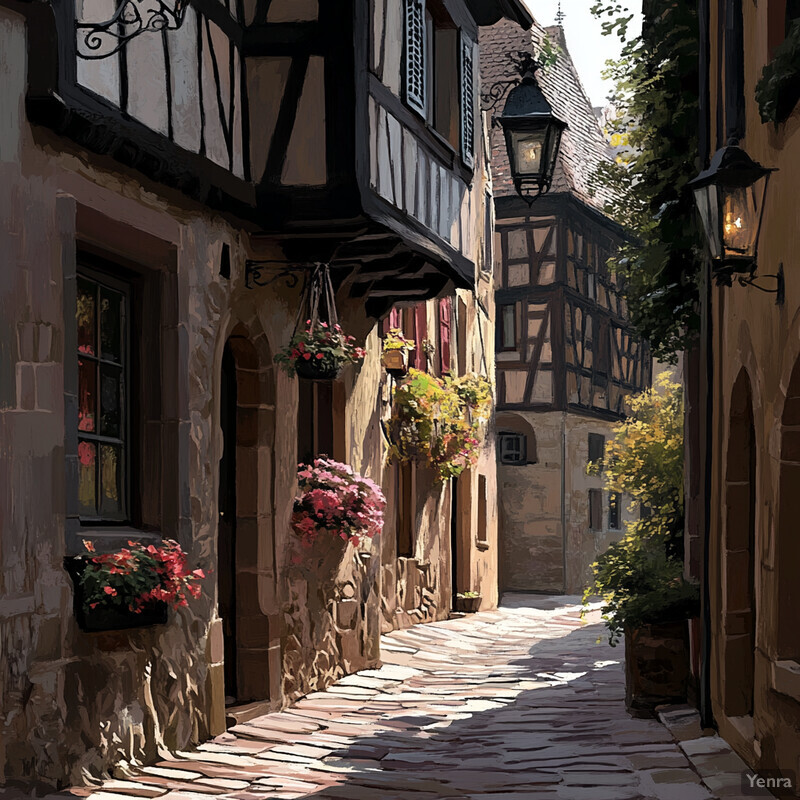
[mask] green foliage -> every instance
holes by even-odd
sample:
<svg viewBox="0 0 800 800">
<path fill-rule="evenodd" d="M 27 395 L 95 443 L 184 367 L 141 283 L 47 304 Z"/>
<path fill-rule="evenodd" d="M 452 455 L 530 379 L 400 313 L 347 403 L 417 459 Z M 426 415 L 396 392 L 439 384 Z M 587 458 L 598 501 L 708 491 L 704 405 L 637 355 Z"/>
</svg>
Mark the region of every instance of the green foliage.
<svg viewBox="0 0 800 800">
<path fill-rule="evenodd" d="M 632 150 L 629 160 L 601 164 L 593 176 L 594 186 L 606 186 L 619 201 L 607 204 L 604 211 L 634 234 L 634 240 L 624 245 L 608 266 L 624 279 L 630 317 L 639 334 L 649 340 L 655 356 L 670 362 L 696 334 L 699 324 L 697 311 L 701 240 L 697 226 L 692 193 L 686 184 L 696 175 L 698 100 L 698 33 L 695 7 L 692 3 L 657 4 L 645 0 L 642 37 L 628 39 L 628 26 L 633 17 L 625 6 L 612 0 L 598 0 L 591 11 L 602 20 L 605 35 L 616 35 L 625 43 L 619 61 L 609 62 L 605 75 L 614 81 L 616 88 L 612 101 L 618 112 L 615 128 L 626 135 Z"/>
<path fill-rule="evenodd" d="M 756 85 L 755 96 L 763 123 L 772 122 L 777 125 L 785 121 L 800 100 L 800 19 L 794 21 L 784 41 L 775 49 L 773 58 L 763 69 L 761 78 Z"/>
<path fill-rule="evenodd" d="M 683 513 L 683 418 L 682 389 L 667 374 L 661 374 L 653 388 L 638 395 L 631 401 L 631 416 L 615 428 L 615 438 L 607 444 L 605 458 L 605 486 L 609 491 L 629 493 L 635 503 L 645 504 L 650 510 L 650 514 L 628 524 L 624 537 L 608 549 L 593 566 L 594 582 L 585 592 L 585 602 L 593 594 L 600 594 L 605 602 L 602 610 L 609 632 L 609 642 L 614 645 L 624 629 L 650 623 L 683 619 L 696 613 L 698 588 L 683 578 L 682 547 Z"/>
<path fill-rule="evenodd" d="M 482 422 L 490 417 L 492 405 L 491 385 L 487 379 L 476 375 L 469 375 L 453 378 L 442 378 L 411 368 L 407 377 L 394 391 L 392 414 L 389 428 L 391 445 L 390 456 L 402 461 L 413 461 L 426 464 L 435 470 L 440 480 L 458 476 L 462 471 L 476 462 Z"/>
</svg>

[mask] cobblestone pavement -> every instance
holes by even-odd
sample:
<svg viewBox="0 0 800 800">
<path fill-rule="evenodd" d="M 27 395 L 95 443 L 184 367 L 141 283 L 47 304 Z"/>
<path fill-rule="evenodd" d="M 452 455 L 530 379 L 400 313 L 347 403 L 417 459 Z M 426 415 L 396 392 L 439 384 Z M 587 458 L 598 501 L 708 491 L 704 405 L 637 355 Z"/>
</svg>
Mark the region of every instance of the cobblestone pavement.
<svg viewBox="0 0 800 800">
<path fill-rule="evenodd" d="M 382 639 L 383 668 L 345 677 L 328 691 L 311 694 L 291 708 L 242 723 L 193 752 L 136 771 L 129 779 L 108 781 L 95 790 L 73 789 L 73 794 L 91 794 L 92 800 L 131 800 L 131 796 L 169 800 L 257 800 L 300 798 L 355 800 L 434 800 L 584 800 L 697 800 L 735 796 L 731 785 L 712 795 L 685 753 L 688 742 L 678 743 L 659 721 L 633 719 L 624 712 L 623 649 L 608 647 L 597 611 L 583 625 L 578 598 L 534 598 L 517 595 L 507 598 L 502 609 L 388 634 Z M 706 774 L 719 771 L 706 760 Z M 723 760 L 731 753 L 711 750 Z"/>
</svg>

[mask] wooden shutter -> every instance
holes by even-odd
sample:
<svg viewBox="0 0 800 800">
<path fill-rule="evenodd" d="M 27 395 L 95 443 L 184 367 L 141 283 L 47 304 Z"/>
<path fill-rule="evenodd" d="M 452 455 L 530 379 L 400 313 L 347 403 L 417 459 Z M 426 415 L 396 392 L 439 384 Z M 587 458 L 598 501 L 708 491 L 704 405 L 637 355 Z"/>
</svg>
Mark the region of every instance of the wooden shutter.
<svg viewBox="0 0 800 800">
<path fill-rule="evenodd" d="M 460 145 L 462 160 L 467 166 L 473 166 L 474 162 L 475 138 L 475 105 L 474 66 L 475 43 L 462 32 L 460 44 L 461 110 L 461 126 Z"/>
<path fill-rule="evenodd" d="M 451 370 L 451 325 L 452 307 L 451 298 L 447 297 L 439 300 L 438 307 L 440 369 L 440 375 L 449 374 Z"/>
<path fill-rule="evenodd" d="M 401 329 L 402 323 L 400 311 L 396 308 L 392 308 L 388 316 L 383 320 L 383 333 L 386 334 L 392 329 Z"/>
<path fill-rule="evenodd" d="M 423 347 L 423 342 L 427 337 L 427 303 L 421 302 L 414 306 L 414 337 L 416 345 L 414 353 L 414 359 L 415 367 L 420 370 L 426 370 L 427 366 L 427 361 Z"/>
<path fill-rule="evenodd" d="M 426 56 L 425 5 L 424 0 L 405 0 L 405 99 L 407 104 L 425 116 L 427 91 L 426 80 Z"/>
<path fill-rule="evenodd" d="M 602 530 L 602 490 L 598 489 L 589 489 L 589 530 L 598 531 Z"/>
</svg>

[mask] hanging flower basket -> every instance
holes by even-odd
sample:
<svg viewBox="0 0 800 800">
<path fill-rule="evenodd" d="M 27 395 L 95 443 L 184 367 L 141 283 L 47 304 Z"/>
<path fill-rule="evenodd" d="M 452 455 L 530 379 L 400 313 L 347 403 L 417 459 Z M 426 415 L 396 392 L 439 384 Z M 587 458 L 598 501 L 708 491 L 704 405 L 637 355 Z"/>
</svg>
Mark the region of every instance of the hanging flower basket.
<svg viewBox="0 0 800 800">
<path fill-rule="evenodd" d="M 334 380 L 346 364 L 360 364 L 365 356 L 365 350 L 355 345 L 355 338 L 344 333 L 338 322 L 328 265 L 318 264 L 304 292 L 300 308 L 301 312 L 306 312 L 308 317 L 303 328 L 299 328 L 299 318 L 290 342 L 275 357 L 275 361 L 289 374 L 312 380 Z M 323 316 L 321 307 L 324 303 L 327 312 Z"/>
<path fill-rule="evenodd" d="M 484 422 L 490 417 L 492 406 L 491 384 L 488 379 L 475 375 L 441 379 L 430 374 L 411 368 L 407 378 L 394 391 L 392 414 L 389 424 L 390 456 L 404 462 L 412 461 L 423 464 L 435 470 L 440 481 L 456 477 L 465 469 L 476 464 Z"/>
<path fill-rule="evenodd" d="M 318 457 L 310 464 L 300 464 L 298 470 L 299 493 L 295 499 L 291 523 L 292 528 L 302 539 L 304 546 L 310 547 L 320 534 L 337 537 L 357 546 L 363 537 L 370 538 L 380 532 L 383 524 L 383 514 L 386 502 L 381 489 L 372 481 L 357 473 L 349 466 L 324 457 Z"/>
<path fill-rule="evenodd" d="M 202 569 L 188 570 L 186 556 L 177 541 L 167 540 L 158 545 L 129 541 L 128 546 L 116 552 L 94 555 L 95 547 L 91 541 L 84 540 L 86 555 L 71 559 L 68 568 L 75 584 L 75 613 L 80 629 L 89 632 L 119 630 L 166 623 L 168 607 L 188 606 L 188 596 L 199 597 L 202 590 L 198 582 L 206 576 Z"/>
<path fill-rule="evenodd" d="M 346 364 L 359 364 L 364 360 L 365 350 L 356 346 L 354 337 L 345 335 L 338 324 L 331 326 L 324 322 L 315 323 L 308 319 L 306 328 L 294 334 L 288 346 L 275 356 L 275 360 L 288 374 L 314 380 L 334 380 Z"/>
<path fill-rule="evenodd" d="M 397 377 L 404 375 L 408 372 L 410 352 L 415 349 L 415 342 L 405 338 L 401 330 L 393 328 L 386 333 L 383 340 L 381 362 L 383 367 L 391 374 Z"/>
</svg>

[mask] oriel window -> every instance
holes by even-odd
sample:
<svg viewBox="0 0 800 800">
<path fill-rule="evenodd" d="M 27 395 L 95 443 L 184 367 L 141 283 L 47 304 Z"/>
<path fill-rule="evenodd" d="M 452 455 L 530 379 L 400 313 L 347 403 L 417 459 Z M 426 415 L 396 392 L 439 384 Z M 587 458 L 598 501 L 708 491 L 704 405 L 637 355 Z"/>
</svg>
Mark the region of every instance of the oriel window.
<svg viewBox="0 0 800 800">
<path fill-rule="evenodd" d="M 89 270 L 81 270 L 77 277 L 77 309 L 76 313 L 78 376 L 78 497 L 81 520 L 123 522 L 129 519 L 128 506 L 129 417 L 127 392 L 129 383 L 129 287 L 124 283 Z"/>
</svg>

